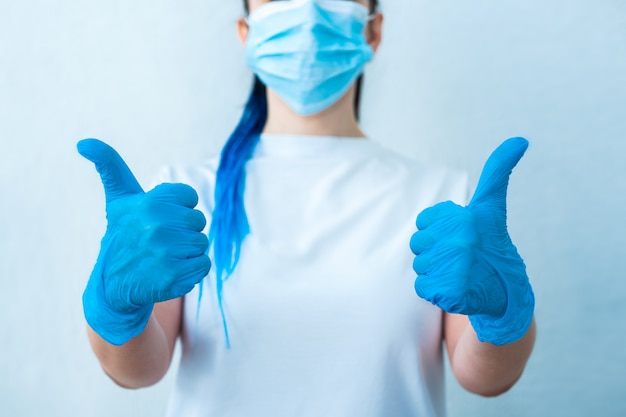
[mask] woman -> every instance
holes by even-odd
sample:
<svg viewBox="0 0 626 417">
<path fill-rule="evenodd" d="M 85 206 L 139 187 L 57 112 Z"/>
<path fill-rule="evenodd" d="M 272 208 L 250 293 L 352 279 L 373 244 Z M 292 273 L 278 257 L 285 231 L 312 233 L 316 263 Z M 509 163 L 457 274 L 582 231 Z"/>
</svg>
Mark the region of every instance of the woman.
<svg viewBox="0 0 626 417">
<path fill-rule="evenodd" d="M 178 336 L 182 341 L 182 360 L 169 411 L 170 416 L 444 416 L 442 344 L 444 340 L 453 372 L 465 389 L 484 396 L 497 395 L 509 389 L 521 375 L 534 343 L 533 298 L 523 263 L 506 232 L 505 201 L 508 176 L 527 146 L 520 138 L 508 141 L 489 159 L 473 200 L 465 208 L 443 200 L 464 201 L 468 186 L 463 175 L 413 162 L 383 149 L 365 137 L 357 122 L 361 71 L 380 45 L 383 19 L 375 1 L 321 0 L 251 1 L 244 3 L 249 16 L 238 21 L 238 32 L 246 51 L 247 62 L 258 77 L 242 118 L 219 158 L 202 166 L 171 169 L 163 175 L 163 183 L 145 194 L 119 155 L 97 139 L 79 142 L 79 152 L 96 163 L 106 189 L 108 225 L 99 257 L 83 297 L 91 344 L 106 373 L 119 385 L 133 389 L 157 383 L 169 368 Z M 213 265 L 206 254 L 209 244 Z"/>
</svg>

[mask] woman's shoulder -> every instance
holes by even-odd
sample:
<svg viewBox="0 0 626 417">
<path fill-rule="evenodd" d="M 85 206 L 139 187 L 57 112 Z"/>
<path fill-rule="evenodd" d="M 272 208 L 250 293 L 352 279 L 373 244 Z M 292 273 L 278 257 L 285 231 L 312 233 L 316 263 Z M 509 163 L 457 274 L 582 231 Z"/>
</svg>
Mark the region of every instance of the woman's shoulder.
<svg viewBox="0 0 626 417">
<path fill-rule="evenodd" d="M 444 174 L 451 177 L 460 179 L 467 178 L 467 172 L 442 163 L 438 163 L 426 160 L 417 156 L 386 147 L 378 142 L 370 140 L 370 154 L 374 157 L 387 164 L 394 166 L 398 169 L 404 169 L 408 171 L 424 173 L 422 174 L 436 173 L 440 175 Z"/>
<path fill-rule="evenodd" d="M 214 184 L 218 165 L 219 165 L 219 156 L 216 155 L 197 162 L 186 164 L 179 163 L 169 164 L 162 166 L 154 181 L 155 184 L 164 183 L 183 183 L 193 187 L 208 184 Z"/>
<path fill-rule="evenodd" d="M 424 160 L 409 154 L 404 154 L 396 150 L 390 149 L 376 143 L 372 143 L 373 159 L 378 166 L 377 170 L 395 184 L 395 188 L 402 189 L 407 192 L 418 190 L 434 199 L 452 199 L 460 203 L 465 203 L 469 194 L 469 176 L 467 172 L 444 164 Z"/>
</svg>

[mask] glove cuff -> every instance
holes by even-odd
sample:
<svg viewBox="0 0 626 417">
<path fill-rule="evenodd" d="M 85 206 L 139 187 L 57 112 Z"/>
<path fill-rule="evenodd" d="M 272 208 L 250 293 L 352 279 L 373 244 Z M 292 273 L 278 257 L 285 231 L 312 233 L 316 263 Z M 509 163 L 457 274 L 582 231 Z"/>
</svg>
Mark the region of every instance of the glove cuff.
<svg viewBox="0 0 626 417">
<path fill-rule="evenodd" d="M 84 316 L 89 326 L 101 337 L 110 344 L 118 346 L 126 343 L 131 339 L 142 333 L 146 326 L 153 310 L 153 304 L 141 306 L 136 306 L 124 312 L 120 312 L 113 309 L 105 300 L 103 288 L 103 278 L 99 267 L 96 266 L 90 278 L 82 297 Z"/>
<path fill-rule="evenodd" d="M 513 343 L 524 337 L 532 323 L 534 310 L 535 300 L 532 288 L 525 273 L 512 282 L 512 277 L 507 277 L 510 279 L 501 279 L 507 295 L 507 306 L 504 314 L 500 317 L 495 317 L 488 315 L 470 315 L 469 319 L 481 342 L 488 342 L 498 346 Z"/>
</svg>

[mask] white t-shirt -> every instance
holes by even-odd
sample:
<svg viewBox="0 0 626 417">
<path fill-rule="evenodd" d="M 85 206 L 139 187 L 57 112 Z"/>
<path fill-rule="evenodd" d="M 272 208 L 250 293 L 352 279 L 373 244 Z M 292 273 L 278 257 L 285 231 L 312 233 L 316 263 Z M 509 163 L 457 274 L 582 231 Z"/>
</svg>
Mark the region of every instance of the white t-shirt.
<svg viewBox="0 0 626 417">
<path fill-rule="evenodd" d="M 197 320 L 198 289 L 185 296 L 181 361 L 167 416 L 174 417 L 391 417 L 395 416 L 440 417 L 445 414 L 443 386 L 442 310 L 419 298 L 414 291 L 413 255 L 408 247 L 418 213 L 425 208 L 449 199 L 463 204 L 467 197 L 467 176 L 441 168 L 426 166 L 395 154 L 366 139 L 321 137 L 264 135 L 247 166 L 245 205 L 251 229 L 243 244 L 240 262 L 223 287 L 223 301 L 232 349 L 227 349 L 216 295 L 214 269 L 207 277 Z M 170 170 L 165 180 L 190 184 L 200 195 L 199 209 L 204 212 L 210 225 L 217 159 L 204 165 Z"/>
</svg>

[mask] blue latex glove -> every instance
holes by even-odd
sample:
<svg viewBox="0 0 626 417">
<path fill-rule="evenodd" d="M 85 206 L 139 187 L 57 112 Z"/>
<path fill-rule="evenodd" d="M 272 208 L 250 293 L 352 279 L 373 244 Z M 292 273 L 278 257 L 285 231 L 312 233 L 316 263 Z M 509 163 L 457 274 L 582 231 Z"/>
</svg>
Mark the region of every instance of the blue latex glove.
<svg viewBox="0 0 626 417">
<path fill-rule="evenodd" d="M 124 161 L 113 148 L 96 139 L 87 139 L 79 142 L 77 147 L 80 154 L 94 163 L 103 183 L 106 199 L 107 228 L 101 243 L 100 253 L 83 295 L 83 303 L 85 318 L 92 329 L 104 339 L 113 345 L 122 345 L 142 332 L 150 317 L 154 303 L 176 298 L 188 293 L 209 271 L 211 264 L 207 255 L 208 239 L 202 232 L 206 224 L 206 219 L 200 211 L 192 209 L 199 203 L 197 193 L 190 186 L 182 184 L 162 184 L 145 193 Z"/>
<path fill-rule="evenodd" d="M 510 174 L 527 149 L 528 143 L 524 138 L 511 138 L 499 146 L 492 154 L 484 166 L 475 194 L 467 207 L 462 207 L 449 201 L 438 204 L 421 212 L 417 219 L 417 231 L 411 239 L 411 249 L 416 256 L 413 267 L 418 276 L 415 282 L 415 289 L 418 295 L 450 313 L 468 315 L 480 341 L 500 345 L 516 342 L 525 335 L 532 321 L 534 306 L 534 296 L 526 272 L 525 265 L 508 235 L 506 221 L 506 197 Z"/>
</svg>

